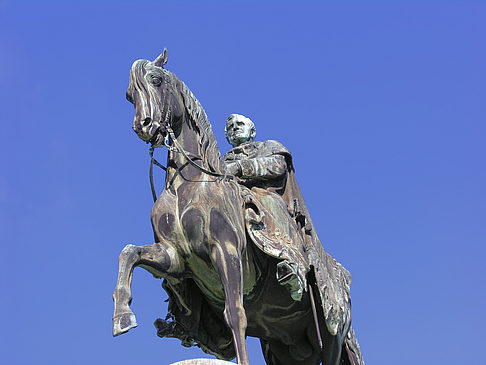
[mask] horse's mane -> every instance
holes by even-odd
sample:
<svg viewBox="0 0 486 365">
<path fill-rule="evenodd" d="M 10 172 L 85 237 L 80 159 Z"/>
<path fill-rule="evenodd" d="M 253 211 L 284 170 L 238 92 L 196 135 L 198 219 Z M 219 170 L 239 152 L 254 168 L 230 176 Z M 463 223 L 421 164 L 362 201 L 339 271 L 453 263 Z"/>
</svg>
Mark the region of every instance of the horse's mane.
<svg viewBox="0 0 486 365">
<path fill-rule="evenodd" d="M 212 130 L 212 127 L 203 108 L 200 103 L 189 88 L 185 84 L 185 83 L 176 77 L 177 80 L 182 84 L 181 90 L 180 88 L 183 97 L 186 109 L 197 129 L 199 129 L 201 137 L 199 141 L 200 151 L 203 161 L 207 162 L 211 170 L 222 174 L 222 161 L 221 156 L 216 139 Z"/>
</svg>

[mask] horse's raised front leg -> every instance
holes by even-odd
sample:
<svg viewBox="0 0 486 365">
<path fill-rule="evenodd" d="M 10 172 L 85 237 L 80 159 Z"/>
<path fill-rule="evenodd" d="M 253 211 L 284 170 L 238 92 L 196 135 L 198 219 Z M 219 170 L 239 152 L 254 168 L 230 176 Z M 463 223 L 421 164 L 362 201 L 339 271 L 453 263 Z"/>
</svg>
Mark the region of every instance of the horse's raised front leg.
<svg viewBox="0 0 486 365">
<path fill-rule="evenodd" d="M 218 272 L 225 294 L 225 302 L 224 317 L 226 322 L 232 333 L 236 351 L 237 359 L 239 365 L 249 365 L 245 336 L 247 325 L 247 319 L 243 303 L 243 279 L 241 255 L 238 248 L 241 241 L 237 236 L 236 232 L 232 230 L 230 225 L 223 224 L 225 220 L 217 213 L 211 212 L 211 231 L 216 242 L 211 248 L 211 258 L 213 265 Z"/>
<path fill-rule="evenodd" d="M 117 282 L 113 297 L 114 303 L 113 326 L 113 336 L 120 335 L 137 326 L 135 316 L 129 307 L 132 299 L 131 292 L 131 285 L 133 270 L 135 267 L 140 266 L 152 273 L 155 277 L 160 278 L 166 274 L 174 273 L 179 271 L 181 264 L 178 253 L 170 244 L 159 243 L 152 244 L 143 246 L 127 245 L 122 251 L 119 258 L 119 269 Z"/>
</svg>

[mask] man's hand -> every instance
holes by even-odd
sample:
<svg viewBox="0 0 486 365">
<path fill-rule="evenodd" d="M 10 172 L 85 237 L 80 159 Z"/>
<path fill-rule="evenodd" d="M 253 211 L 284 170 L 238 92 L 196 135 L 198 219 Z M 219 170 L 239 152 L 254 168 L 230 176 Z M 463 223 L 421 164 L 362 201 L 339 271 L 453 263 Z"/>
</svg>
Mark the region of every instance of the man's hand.
<svg viewBox="0 0 486 365">
<path fill-rule="evenodd" d="M 241 169 L 240 165 L 236 162 L 231 162 L 226 164 L 226 173 L 230 175 L 232 175 L 236 177 L 241 176 Z"/>
</svg>

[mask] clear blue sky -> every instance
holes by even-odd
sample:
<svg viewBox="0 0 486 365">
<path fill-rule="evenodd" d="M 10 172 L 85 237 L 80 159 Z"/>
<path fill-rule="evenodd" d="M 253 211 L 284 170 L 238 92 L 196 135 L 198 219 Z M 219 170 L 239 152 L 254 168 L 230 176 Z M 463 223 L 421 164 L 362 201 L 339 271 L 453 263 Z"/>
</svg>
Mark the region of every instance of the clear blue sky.
<svg viewBox="0 0 486 365">
<path fill-rule="evenodd" d="M 9 365 L 118 364 L 168 363 L 205 355 L 199 350 L 182 348 L 177 340 L 158 339 L 152 322 L 166 314 L 165 297 L 159 282 L 141 268 L 135 271 L 133 283 L 133 308 L 140 326 L 115 340 L 111 335 L 112 295 L 116 279 L 118 255 L 126 243 L 147 244 L 153 240 L 149 217 L 152 204 L 148 178 L 148 150 L 132 131 L 133 107 L 125 99 L 130 66 L 138 58 L 154 59 L 166 46 L 169 52 L 168 68 L 185 81 L 205 108 L 223 153 L 230 148 L 224 138 L 224 121 L 231 112 L 247 115 L 257 124 L 257 140 L 277 139 L 292 151 L 298 179 L 325 249 L 352 272 L 353 323 L 367 364 L 484 364 L 486 285 L 485 125 L 486 121 L 486 1 L 355 1 L 238 3 L 154 1 L 36 2 L 0 0 L 0 178 L 1 300 L 0 363 Z M 250 341 L 251 364 L 264 364 L 256 340 Z M 159 172 L 156 177 L 159 191 L 164 177 Z"/>
</svg>

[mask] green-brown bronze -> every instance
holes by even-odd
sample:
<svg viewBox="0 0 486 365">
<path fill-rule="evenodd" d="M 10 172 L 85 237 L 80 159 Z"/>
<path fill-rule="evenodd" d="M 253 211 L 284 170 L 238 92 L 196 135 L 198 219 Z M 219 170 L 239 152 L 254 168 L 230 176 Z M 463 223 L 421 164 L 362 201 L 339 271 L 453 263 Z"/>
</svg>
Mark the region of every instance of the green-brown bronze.
<svg viewBox="0 0 486 365">
<path fill-rule="evenodd" d="M 276 141 L 242 143 L 222 159 L 209 122 L 201 105 L 182 81 L 163 67 L 167 61 L 166 50 L 154 61 L 138 60 L 132 65 L 127 99 L 135 105 L 134 130 L 140 138 L 155 147 L 162 147 L 167 136 L 169 147 L 165 186 L 152 209 L 151 219 L 156 242 L 143 246 L 127 245 L 120 254 L 118 279 L 114 294 L 113 335 L 119 335 L 136 326 L 135 316 L 130 309 L 132 271 L 137 266 L 145 268 L 157 278 L 164 278 L 163 285 L 169 296 L 169 313 L 166 320 L 158 319 L 155 323 L 159 337 L 178 337 L 185 346 L 198 345 L 205 351 L 226 360 L 236 357 L 239 365 L 249 365 L 244 336 L 260 337 L 266 363 L 276 365 L 313 365 L 322 361 L 327 365 L 363 365 L 360 349 L 351 326 L 349 290 L 351 278 L 348 272 L 323 250 L 295 179 L 290 153 Z M 249 183 L 251 171 L 246 158 L 262 157 L 281 162 L 283 169 L 275 179 Z M 321 354 L 311 302 L 313 298 L 317 304 L 317 319 L 323 350 Z M 225 174 L 237 171 L 238 178 Z"/>
</svg>

